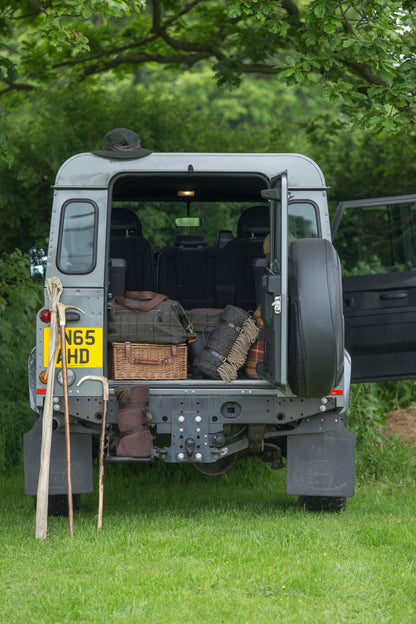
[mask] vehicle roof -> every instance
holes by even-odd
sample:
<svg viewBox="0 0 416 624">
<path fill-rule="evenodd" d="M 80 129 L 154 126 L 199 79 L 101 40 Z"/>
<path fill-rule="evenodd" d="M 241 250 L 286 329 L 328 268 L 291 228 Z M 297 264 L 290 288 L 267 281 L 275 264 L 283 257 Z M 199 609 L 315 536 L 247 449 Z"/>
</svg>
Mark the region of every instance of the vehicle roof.
<svg viewBox="0 0 416 624">
<path fill-rule="evenodd" d="M 144 158 L 132 159 L 120 159 L 104 158 L 89 152 L 75 155 L 68 159 L 60 168 L 56 177 L 55 188 L 108 188 L 110 182 L 114 176 L 121 173 L 138 172 L 174 172 L 183 173 L 189 171 L 190 165 L 197 172 L 260 173 L 270 178 L 284 171 L 288 171 L 288 187 L 294 189 L 326 189 L 325 181 L 322 171 L 316 163 L 306 156 L 294 153 L 170 153 L 152 153 Z"/>
</svg>

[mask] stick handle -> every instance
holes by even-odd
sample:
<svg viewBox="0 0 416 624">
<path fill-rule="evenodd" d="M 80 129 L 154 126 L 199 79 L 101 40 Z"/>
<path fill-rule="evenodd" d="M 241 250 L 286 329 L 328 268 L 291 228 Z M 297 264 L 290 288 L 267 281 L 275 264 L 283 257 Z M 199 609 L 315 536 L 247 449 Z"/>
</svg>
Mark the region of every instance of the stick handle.
<svg viewBox="0 0 416 624">
<path fill-rule="evenodd" d="M 104 401 L 108 401 L 109 397 L 109 383 L 107 378 L 103 376 L 91 375 L 86 375 L 88 376 L 84 376 L 77 384 L 78 388 L 84 381 L 89 380 L 98 381 L 102 383 L 103 387 L 103 399 Z"/>
</svg>

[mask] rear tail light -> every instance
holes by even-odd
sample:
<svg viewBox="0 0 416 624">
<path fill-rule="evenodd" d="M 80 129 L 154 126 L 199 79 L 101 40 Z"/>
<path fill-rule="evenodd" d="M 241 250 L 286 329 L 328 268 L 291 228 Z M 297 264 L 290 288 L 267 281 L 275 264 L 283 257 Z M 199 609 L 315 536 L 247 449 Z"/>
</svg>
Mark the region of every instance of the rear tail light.
<svg viewBox="0 0 416 624">
<path fill-rule="evenodd" d="M 45 323 L 49 323 L 51 319 L 51 314 L 49 309 L 44 309 L 40 312 L 39 316 L 41 321 Z"/>
</svg>

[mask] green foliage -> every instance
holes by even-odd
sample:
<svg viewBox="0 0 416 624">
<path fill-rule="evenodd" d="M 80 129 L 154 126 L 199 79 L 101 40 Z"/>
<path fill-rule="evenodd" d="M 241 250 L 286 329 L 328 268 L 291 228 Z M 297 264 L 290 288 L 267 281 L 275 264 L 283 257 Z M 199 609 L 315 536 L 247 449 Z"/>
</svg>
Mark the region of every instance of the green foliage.
<svg viewBox="0 0 416 624">
<path fill-rule="evenodd" d="M 144 8 L 140 0 L 93 0 L 24 1 L 17 7 L 9 0 L 3 0 L 4 13 L 0 25 L 0 44 L 8 49 L 10 62 L 18 72 L 19 77 L 0 75 L 4 93 L 16 93 L 65 85 L 84 80 L 94 81 L 96 75 L 106 75 L 119 82 L 153 63 L 182 70 L 203 63 L 210 63 L 220 84 L 239 85 L 245 74 L 275 76 L 283 84 L 297 86 L 320 85 L 320 94 L 328 102 L 342 102 L 344 110 L 353 124 L 377 132 L 396 133 L 413 126 L 416 120 L 415 95 L 416 73 L 414 58 L 416 52 L 415 15 L 412 4 L 396 0 L 365 0 L 307 0 L 303 1 L 233 0 L 227 5 L 217 0 L 200 0 L 188 3 L 181 0 L 156 0 Z"/>
<path fill-rule="evenodd" d="M 157 151 L 241 151 L 268 152 L 273 151 L 306 153 L 319 163 L 330 187 L 329 196 L 334 205 L 338 200 L 413 192 L 416 164 L 413 157 L 414 133 L 386 136 L 352 131 L 340 109 L 331 104 L 322 116 L 317 86 L 300 89 L 282 87 L 273 81 L 246 77 L 239 88 L 216 87 L 209 69 L 180 73 L 156 68 L 120 83 L 102 79 L 92 86 L 83 83 L 42 94 L 31 94 L 23 104 L 3 117 L 3 133 L 7 132 L 9 162 L 0 163 L 0 248 L 10 252 L 16 247 L 27 250 L 32 245 L 44 246 L 48 233 L 52 196 L 51 186 L 62 162 L 75 153 L 99 148 L 105 133 L 113 127 L 130 127 L 140 134 L 143 145 Z"/>
<path fill-rule="evenodd" d="M 230 92 L 228 87 L 217 88 L 212 79 L 212 72 L 206 68 L 202 71 L 180 74 L 156 69 L 143 76 L 141 81 L 126 80 L 116 88 L 112 81 L 102 80 L 93 89 L 82 83 L 74 89 L 53 90 L 43 96 L 33 94 L 26 103 L 7 115 L 9 148 L 13 150 L 13 163 L 0 163 L 0 249 L 11 251 L 16 247 L 27 250 L 32 246 L 44 246 L 48 235 L 52 198 L 51 186 L 62 163 L 76 153 L 99 149 L 105 134 L 114 127 L 129 127 L 140 134 L 142 145 L 156 151 L 219 151 L 250 152 L 291 151 L 289 141 L 297 151 L 303 151 L 306 146 L 301 129 L 296 127 L 297 123 L 318 113 L 319 107 L 315 100 L 292 90 L 270 88 L 274 84 L 252 78 L 245 80 L 240 88 Z M 156 232 L 160 224 L 155 221 L 151 230 Z"/>
<path fill-rule="evenodd" d="M 370 435 L 369 437 L 360 439 L 356 455 L 356 487 L 360 488 L 370 483 L 383 483 L 391 492 L 409 487 L 414 488 L 416 476 L 416 455 L 415 448 L 407 444 L 399 437 L 387 438 L 376 444 Z"/>
<path fill-rule="evenodd" d="M 358 443 L 364 440 L 370 440 L 373 442 L 381 443 L 384 439 L 385 409 L 379 398 L 379 384 L 364 383 L 364 384 L 351 385 L 349 410 L 347 416 L 348 428 L 356 435 Z"/>
<path fill-rule="evenodd" d="M 333 211 L 339 201 L 415 193 L 415 184 L 416 164 L 413 154 L 416 135 L 416 128 L 409 128 L 407 132 L 395 134 L 352 129 L 342 103 L 311 118 L 308 124 L 301 123 L 308 142 L 308 153 L 320 166 L 324 173 L 329 189 L 328 195 Z"/>
<path fill-rule="evenodd" d="M 381 481 L 400 484 L 406 486 L 416 478 L 416 458 L 415 447 L 407 444 L 398 437 L 388 437 L 385 432 L 386 413 L 393 410 L 404 409 L 416 402 L 416 380 L 405 380 L 394 382 L 370 383 L 356 384 L 351 387 L 350 405 L 347 417 L 348 429 L 357 436 L 357 453 L 356 480 L 359 485 L 373 481 Z"/>
<path fill-rule="evenodd" d="M 8 143 L 7 134 L 5 131 L 4 127 L 0 129 L 0 165 L 5 164 L 8 168 L 12 165 L 14 158 L 13 150 Z"/>
<path fill-rule="evenodd" d="M 0 395 L 2 399 L 2 409 L 0 415 L 0 471 L 5 470 L 19 459 L 22 447 L 22 435 L 30 428 L 31 418 L 28 397 L 27 359 L 30 351 L 35 346 L 35 316 L 42 302 L 42 288 L 30 281 L 28 259 L 18 249 L 9 255 L 4 254 L 0 258 L 0 360 L 2 364 L 2 373 L 0 377 Z"/>
<path fill-rule="evenodd" d="M 360 260 L 356 263 L 352 270 L 348 271 L 343 268 L 342 272 L 343 276 L 352 276 L 378 274 L 386 274 L 386 268 L 381 262 L 380 257 L 373 255 L 367 262 Z"/>
<path fill-rule="evenodd" d="M 351 385 L 350 404 L 348 414 L 348 426 L 357 437 L 358 441 L 368 440 L 379 443 L 385 442 L 385 414 L 390 411 L 402 409 L 416 403 L 416 380 L 409 380 L 355 384 Z"/>
<path fill-rule="evenodd" d="M 31 427 L 33 421 L 26 392 L 26 397 L 17 397 L 10 400 L 6 398 L 2 398 L 2 410 L 0 416 L 0 474 L 10 471 L 11 467 L 19 463 L 22 456 L 23 440 L 23 436 Z M 22 386 L 18 390 L 21 395 L 23 388 L 27 390 L 25 380 L 22 380 Z M 17 388 L 11 387 L 7 389 L 7 396 L 11 396 L 11 392 Z"/>
<path fill-rule="evenodd" d="M 34 45 L 41 49 L 46 43 L 57 51 L 67 50 L 68 54 L 83 53 L 90 50 L 89 39 L 82 31 L 85 22 L 90 20 L 97 25 L 106 25 L 109 18 L 122 18 L 144 7 L 144 0 L 84 0 L 80 2 L 76 0 L 22 0 L 18 6 L 8 0 L 1 1 L 3 13 L 0 28 L 1 35 L 13 38 L 19 37 L 20 31 L 20 23 L 24 24 L 25 41 L 18 41 L 27 56 L 26 63 L 31 59 L 29 49 Z M 13 75 L 7 76 L 11 82 L 17 79 L 15 63 L 21 68 L 25 66 L 9 59 L 9 64 Z M 17 56 L 12 54 L 13 60 Z M 41 38 L 39 42 L 39 33 Z"/>
<path fill-rule="evenodd" d="M 18 74 L 14 64 L 8 58 L 0 57 L 0 79 L 3 80 L 5 79 L 11 82 L 16 81 Z"/>
<path fill-rule="evenodd" d="M 319 104 L 319 92 L 316 87 L 301 90 L 277 85 L 272 81 L 245 78 L 240 87 L 231 91 L 226 85 L 218 89 L 212 79 L 212 72 L 207 70 L 181 73 L 154 70 L 141 76 L 138 83 L 128 79 L 116 87 L 111 81 L 101 80 L 92 89 L 82 82 L 74 88 L 54 90 L 42 96 L 33 94 L 26 103 L 7 115 L 8 145 L 12 162 L 0 164 L 0 248 L 10 252 L 16 247 L 26 250 L 35 245 L 44 246 L 48 235 L 52 195 L 51 186 L 62 162 L 75 153 L 99 148 L 106 132 L 115 127 L 130 127 L 140 134 L 143 145 L 157 151 L 299 152 L 308 154 L 320 164 L 330 188 L 329 197 L 334 206 L 339 200 L 414 192 L 416 164 L 413 154 L 415 136 L 413 132 L 387 137 L 384 133 L 378 136 L 351 130 L 337 107 L 328 108 L 323 118 Z"/>
</svg>

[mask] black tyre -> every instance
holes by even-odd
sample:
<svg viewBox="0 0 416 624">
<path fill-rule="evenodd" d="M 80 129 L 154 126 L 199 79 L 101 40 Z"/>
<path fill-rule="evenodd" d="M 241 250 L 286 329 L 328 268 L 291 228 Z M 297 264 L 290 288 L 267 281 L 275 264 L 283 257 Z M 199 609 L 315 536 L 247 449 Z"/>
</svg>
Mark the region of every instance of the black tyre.
<svg viewBox="0 0 416 624">
<path fill-rule="evenodd" d="M 323 239 L 301 239 L 292 242 L 289 249 L 288 291 L 289 297 L 289 323 L 288 378 L 292 391 L 298 396 L 308 398 L 326 396 L 342 380 L 344 357 L 344 329 L 341 270 L 338 255 L 330 241 Z"/>
<path fill-rule="evenodd" d="M 346 497 L 317 496 L 299 496 L 299 502 L 302 507 L 311 512 L 339 512 L 343 510 L 346 506 Z"/>
<path fill-rule="evenodd" d="M 48 516 L 68 516 L 68 503 L 66 494 L 59 494 L 57 495 L 49 495 L 48 500 Z M 73 494 L 73 510 L 74 512 L 79 510 L 81 506 L 81 494 Z M 34 505 L 36 511 L 37 498 L 38 497 L 34 496 Z"/>
<path fill-rule="evenodd" d="M 227 472 L 232 468 L 235 463 L 237 458 L 235 454 L 220 459 L 215 462 L 211 463 L 194 463 L 193 466 L 200 472 L 206 475 L 211 476 L 217 476 L 223 474 Z"/>
</svg>

